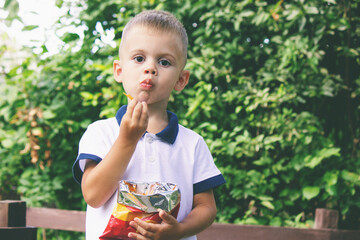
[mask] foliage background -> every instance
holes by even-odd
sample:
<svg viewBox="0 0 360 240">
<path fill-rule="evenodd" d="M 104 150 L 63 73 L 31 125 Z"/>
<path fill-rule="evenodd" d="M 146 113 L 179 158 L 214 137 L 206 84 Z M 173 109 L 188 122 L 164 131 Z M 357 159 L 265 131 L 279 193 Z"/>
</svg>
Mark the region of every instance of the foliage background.
<svg viewBox="0 0 360 240">
<path fill-rule="evenodd" d="M 86 26 L 83 38 L 73 32 L 62 35 L 63 46 L 59 54 L 46 56 L 47 50 L 44 44 L 42 53 L 35 54 L 30 49 L 22 49 L 30 56 L 10 69 L 0 66 L 0 91 L 0 199 L 24 199 L 28 205 L 85 210 L 79 186 L 75 184 L 71 174 L 71 167 L 76 157 L 78 142 L 88 124 L 100 118 L 112 117 L 121 104 L 127 103 L 121 87 L 114 81 L 112 75 L 112 63 L 117 57 L 117 49 L 105 43 L 104 38 L 114 30 L 116 45 L 120 42 L 121 32 L 126 22 L 137 13 L 145 9 L 161 9 L 173 12 L 184 24 L 189 36 L 189 59 L 187 67 L 192 73 L 189 86 L 180 94 L 174 94 L 168 108 L 177 113 L 182 124 L 198 132 L 205 138 L 217 164 L 227 180 L 226 185 L 216 189 L 218 212 L 217 222 L 303 227 L 312 227 L 316 207 L 340 210 L 340 228 L 360 229 L 360 106 L 360 15 L 360 1 L 341 0 L 257 1 L 203 0 L 198 1 L 122 0 L 86 0 L 68 1 L 56 0 L 58 7 L 83 9 L 77 17 L 70 11 L 55 25 L 59 30 L 69 25 Z M 17 17 L 18 5 L 17 0 L 6 0 L 3 7 L 10 13 L 4 21 L 9 25 Z M 54 238 L 73 239 L 80 235 L 60 232 L 50 235 Z M 5 42 L 0 44 L 0 60 L 5 61 L 5 52 L 10 50 Z M 26 26 L 23 31 L 30 31 L 37 26 Z M 98 31 L 99 23 L 105 31 Z M 7 39 L 6 33 L 0 37 Z"/>
</svg>

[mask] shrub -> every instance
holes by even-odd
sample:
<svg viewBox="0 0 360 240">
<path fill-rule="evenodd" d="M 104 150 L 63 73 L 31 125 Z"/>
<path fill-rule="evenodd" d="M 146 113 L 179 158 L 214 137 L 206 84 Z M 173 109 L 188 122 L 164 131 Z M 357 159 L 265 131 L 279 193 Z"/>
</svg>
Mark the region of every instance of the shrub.
<svg viewBox="0 0 360 240">
<path fill-rule="evenodd" d="M 335 2 L 331 0 L 323 1 L 195 1 L 114 1 L 88 0 L 84 1 L 72 1 L 72 5 L 85 5 L 75 25 L 87 26 L 83 38 L 72 32 L 63 36 L 64 45 L 59 54 L 45 57 L 46 49 L 38 55 L 33 54 L 21 64 L 2 74 L 0 109 L 0 156 L 2 164 L 0 174 L 1 198 L 23 198 L 31 205 L 76 209 L 85 209 L 79 186 L 75 185 L 71 175 L 71 167 L 76 157 L 78 141 L 88 124 L 94 120 L 113 116 L 120 105 L 127 102 L 121 88 L 112 78 L 112 61 L 117 58 L 117 49 L 104 42 L 104 36 L 115 30 L 115 43 L 119 44 L 122 29 L 129 18 L 142 10 L 155 8 L 171 11 L 183 22 L 189 36 L 189 59 L 187 67 L 192 73 L 189 85 L 182 93 L 173 95 L 168 108 L 178 114 L 181 124 L 193 129 L 205 138 L 217 164 L 227 180 L 227 184 L 217 189 L 218 221 L 222 222 L 282 226 L 310 227 L 317 207 L 325 207 L 339 210 L 341 215 L 340 224 L 342 228 L 355 228 L 359 226 L 359 184 L 360 94 L 359 63 L 360 19 L 356 14 L 360 1 Z M 65 6 L 67 2 L 57 1 L 59 5 Z M 71 10 L 65 18 L 72 19 Z"/>
</svg>

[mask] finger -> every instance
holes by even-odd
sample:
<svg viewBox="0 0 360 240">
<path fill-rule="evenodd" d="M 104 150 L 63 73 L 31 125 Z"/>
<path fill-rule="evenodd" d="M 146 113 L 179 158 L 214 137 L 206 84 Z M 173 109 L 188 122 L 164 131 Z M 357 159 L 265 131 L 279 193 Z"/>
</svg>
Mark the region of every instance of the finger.
<svg viewBox="0 0 360 240">
<path fill-rule="evenodd" d="M 129 238 L 137 240 L 146 240 L 149 239 L 145 237 L 140 234 L 132 232 L 131 231 L 128 235 Z"/>
<path fill-rule="evenodd" d="M 141 103 L 139 102 L 137 102 L 134 108 L 132 115 L 132 119 L 136 121 L 139 121 L 142 113 L 142 109 L 143 107 Z"/>
<path fill-rule="evenodd" d="M 136 100 L 132 100 L 132 102 L 131 100 L 127 107 L 126 115 L 130 118 L 132 117 L 134 109 L 137 103 L 137 102 Z"/>
<path fill-rule="evenodd" d="M 163 210 L 159 210 L 159 215 L 160 217 L 163 221 L 164 222 L 168 224 L 172 224 L 177 223 L 176 217 L 175 219 L 172 215 L 171 215 L 167 213 L 167 212 Z"/>
<path fill-rule="evenodd" d="M 134 220 L 138 226 L 138 228 L 141 228 L 145 230 L 145 231 L 149 231 L 152 232 L 156 230 L 154 227 L 154 224 L 146 222 L 138 218 L 135 218 Z"/>
<path fill-rule="evenodd" d="M 143 236 L 149 237 L 153 237 L 155 232 L 157 231 L 157 226 L 158 224 L 149 223 L 138 218 L 135 218 L 134 220 L 137 225 L 137 226 L 136 230 L 140 232 Z"/>
<path fill-rule="evenodd" d="M 140 122 L 142 125 L 147 125 L 148 123 L 148 107 L 146 103 L 144 102 L 142 102 L 142 111 L 141 115 Z"/>
<path fill-rule="evenodd" d="M 143 235 L 152 237 L 157 230 L 158 232 L 159 224 L 150 223 L 142 220 L 138 218 L 135 218 L 134 220 L 138 225 L 138 229 L 142 229 L 146 231 L 143 231 L 149 233 L 147 234 L 141 234 Z"/>
</svg>

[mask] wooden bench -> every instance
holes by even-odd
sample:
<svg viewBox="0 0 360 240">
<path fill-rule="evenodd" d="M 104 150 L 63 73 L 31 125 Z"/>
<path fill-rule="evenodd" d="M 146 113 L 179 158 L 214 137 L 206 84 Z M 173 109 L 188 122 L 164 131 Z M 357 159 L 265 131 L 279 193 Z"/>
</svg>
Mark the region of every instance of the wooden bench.
<svg viewBox="0 0 360 240">
<path fill-rule="evenodd" d="M 225 224 L 215 223 L 203 232 L 198 235 L 198 240 L 259 240 L 360 240 L 360 231 L 341 230 L 337 229 L 338 225 L 338 212 L 333 210 L 323 209 L 317 209 L 315 213 L 315 225 L 313 229 L 308 228 L 273 227 L 269 226 L 247 225 Z M 36 232 L 37 228 L 53 229 L 70 231 L 85 232 L 85 211 L 79 211 L 66 210 L 43 208 L 26 208 L 26 203 L 22 201 L 0 201 L 0 239 L 7 239 L 36 240 Z"/>
</svg>

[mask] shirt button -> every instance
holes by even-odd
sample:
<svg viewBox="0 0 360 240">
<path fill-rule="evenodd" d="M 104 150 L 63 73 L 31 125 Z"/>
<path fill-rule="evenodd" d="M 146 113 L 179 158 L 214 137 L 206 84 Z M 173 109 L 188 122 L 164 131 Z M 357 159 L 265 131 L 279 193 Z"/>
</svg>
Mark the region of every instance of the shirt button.
<svg viewBox="0 0 360 240">
<path fill-rule="evenodd" d="M 152 143 L 153 142 L 153 138 L 151 137 L 147 137 L 147 139 L 146 139 L 148 143 Z"/>
<path fill-rule="evenodd" d="M 155 162 L 156 160 L 157 159 L 153 156 L 149 156 L 148 160 L 150 161 L 148 162 Z"/>
</svg>

